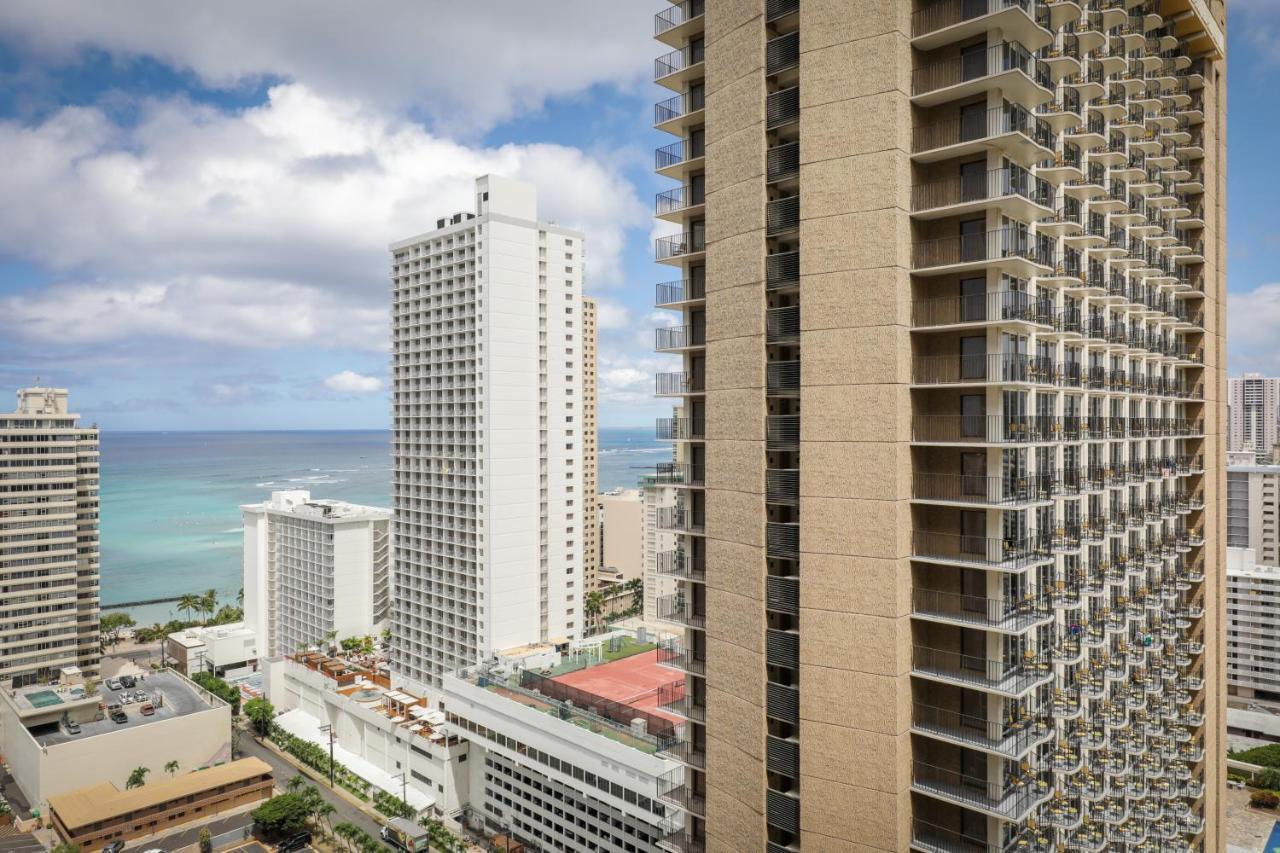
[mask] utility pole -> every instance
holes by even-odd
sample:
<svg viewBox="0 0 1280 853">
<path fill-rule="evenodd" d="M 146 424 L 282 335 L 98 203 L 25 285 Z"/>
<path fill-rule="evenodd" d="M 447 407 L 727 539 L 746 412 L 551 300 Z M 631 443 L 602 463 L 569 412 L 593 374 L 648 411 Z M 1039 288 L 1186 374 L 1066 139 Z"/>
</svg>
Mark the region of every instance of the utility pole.
<svg viewBox="0 0 1280 853">
<path fill-rule="evenodd" d="M 329 780 L 331 788 L 335 788 L 334 775 L 334 749 L 335 733 L 331 725 L 328 724 L 320 726 L 319 730 L 328 733 L 329 741 L 329 755 L 330 759 L 329 770 Z"/>
</svg>

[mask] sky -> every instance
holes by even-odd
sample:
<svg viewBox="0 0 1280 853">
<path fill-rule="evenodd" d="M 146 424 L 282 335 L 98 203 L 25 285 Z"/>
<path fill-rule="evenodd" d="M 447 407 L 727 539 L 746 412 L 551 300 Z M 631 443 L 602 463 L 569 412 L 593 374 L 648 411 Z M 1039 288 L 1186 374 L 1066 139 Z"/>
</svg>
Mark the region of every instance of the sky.
<svg viewBox="0 0 1280 853">
<path fill-rule="evenodd" d="M 105 429 L 356 429 L 388 427 L 389 242 L 432 228 L 437 217 L 470 207 L 473 177 L 490 171 L 535 181 L 543 217 L 586 232 L 587 291 L 600 302 L 600 425 L 644 426 L 670 406 L 652 398 L 653 374 L 673 362 L 652 352 L 653 328 L 672 321 L 651 304 L 664 270 L 653 263 L 653 195 L 672 184 L 652 173 L 653 149 L 672 140 L 651 128 L 653 103 L 666 95 L 652 83 L 653 60 L 663 48 L 649 37 L 661 0 L 561 0 L 549 16 L 544 4 L 524 0 L 454 3 L 367 0 L 355 6 L 335 0 L 235 0 L 199 5 L 140 0 L 4 0 L 0 19 L 0 391 L 38 382 L 71 388 L 73 408 Z M 1280 375 L 1280 218 L 1273 207 L 1280 101 L 1280 4 L 1274 0 L 1231 0 L 1229 26 L 1229 368 Z"/>
</svg>

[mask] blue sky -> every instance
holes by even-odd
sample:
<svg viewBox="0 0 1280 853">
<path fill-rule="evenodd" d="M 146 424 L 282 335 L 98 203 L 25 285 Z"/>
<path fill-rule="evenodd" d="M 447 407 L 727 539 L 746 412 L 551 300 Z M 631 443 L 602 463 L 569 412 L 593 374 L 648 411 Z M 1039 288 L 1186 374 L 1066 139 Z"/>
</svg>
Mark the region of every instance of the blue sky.
<svg viewBox="0 0 1280 853">
<path fill-rule="evenodd" d="M 653 372 L 665 362 L 651 353 L 653 284 L 663 273 L 652 262 L 652 193 L 668 186 L 652 172 L 652 149 L 668 141 L 650 128 L 653 102 L 664 96 L 649 80 L 660 45 L 650 39 L 652 12 L 664 4 L 563 1 L 549 18 L 530 3 L 453 4 L 447 19 L 428 7 L 383 0 L 363 4 L 357 21 L 346 4 L 285 0 L 267 5 L 235 0 L 198 9 L 130 0 L 110 6 L 58 0 L 13 0 L 0 7 L 0 182 L 0 390 L 39 380 L 72 388 L 75 408 L 108 429 L 384 428 L 388 421 L 386 242 L 428 228 L 436 217 L 468 205 L 473 175 L 492 170 L 538 181 L 545 215 L 588 232 L 588 289 L 601 300 L 601 425 L 644 425 L 665 408 L 650 397 Z M 1230 264 L 1232 369 L 1280 373 L 1280 229 L 1263 176 L 1274 170 L 1280 4 L 1263 0 L 1230 3 Z"/>
</svg>

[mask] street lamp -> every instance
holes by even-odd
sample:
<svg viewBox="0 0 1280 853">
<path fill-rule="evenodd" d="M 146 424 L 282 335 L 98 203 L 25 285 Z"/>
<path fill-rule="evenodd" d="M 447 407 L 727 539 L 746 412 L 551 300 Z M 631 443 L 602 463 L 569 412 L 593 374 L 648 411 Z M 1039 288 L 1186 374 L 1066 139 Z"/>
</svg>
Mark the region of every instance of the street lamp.
<svg viewBox="0 0 1280 853">
<path fill-rule="evenodd" d="M 405 772 L 401 772 L 392 776 L 391 779 L 399 779 L 402 783 L 402 801 L 407 804 L 407 780 Z"/>
<path fill-rule="evenodd" d="M 329 738 L 329 750 L 330 754 L 329 775 L 329 779 L 331 788 L 335 788 L 334 777 L 334 749 L 335 733 L 331 725 L 326 724 L 319 727 L 319 731 L 327 733 Z"/>
</svg>

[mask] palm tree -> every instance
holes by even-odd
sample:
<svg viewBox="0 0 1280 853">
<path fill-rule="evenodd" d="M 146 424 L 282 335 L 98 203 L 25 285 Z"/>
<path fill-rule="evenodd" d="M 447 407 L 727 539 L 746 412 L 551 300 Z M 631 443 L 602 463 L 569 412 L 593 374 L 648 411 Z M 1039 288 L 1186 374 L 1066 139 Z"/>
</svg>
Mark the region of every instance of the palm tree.
<svg viewBox="0 0 1280 853">
<path fill-rule="evenodd" d="M 200 598 L 194 594 L 189 593 L 181 596 L 177 605 L 177 609 L 190 617 L 190 614 L 200 608 Z"/>
<path fill-rule="evenodd" d="M 129 776 L 126 783 L 126 789 L 138 788 L 144 786 L 146 778 L 150 771 L 148 767 L 139 766 L 134 769 Z"/>
<path fill-rule="evenodd" d="M 175 775 L 180 766 L 178 760 L 169 760 L 164 766 L 164 770 L 171 775 L 171 777 Z"/>
<path fill-rule="evenodd" d="M 589 622 L 594 622 L 598 630 L 600 616 L 603 608 L 604 602 L 603 594 L 597 590 L 591 592 L 586 596 L 584 606 L 584 611 Z"/>
<path fill-rule="evenodd" d="M 295 793 L 300 791 L 308 785 L 308 779 L 301 774 L 296 774 L 290 778 L 286 784 L 286 792 Z"/>
<path fill-rule="evenodd" d="M 315 818 L 324 822 L 330 835 L 334 835 L 334 829 L 330 822 L 330 816 L 336 812 L 336 807 L 326 801 L 322 801 L 316 808 L 314 812 Z"/>
<path fill-rule="evenodd" d="M 355 833 L 360 829 L 348 821 L 343 821 L 333 826 L 333 834 L 337 837 L 341 837 L 346 843 L 349 850 L 351 846 L 350 842 L 355 837 Z"/>
<path fill-rule="evenodd" d="M 632 593 L 632 611 L 639 612 L 643 606 L 644 588 L 644 581 L 639 577 L 630 579 L 626 582 L 625 588 Z"/>
<path fill-rule="evenodd" d="M 217 603 L 217 591 L 211 588 L 205 591 L 200 600 L 201 604 L 201 610 L 207 614 L 205 622 L 207 623 L 209 617 L 211 618 L 216 609 Z"/>
<path fill-rule="evenodd" d="M 237 603 L 242 609 L 244 604 L 244 589 L 242 586 L 237 593 Z"/>
</svg>

